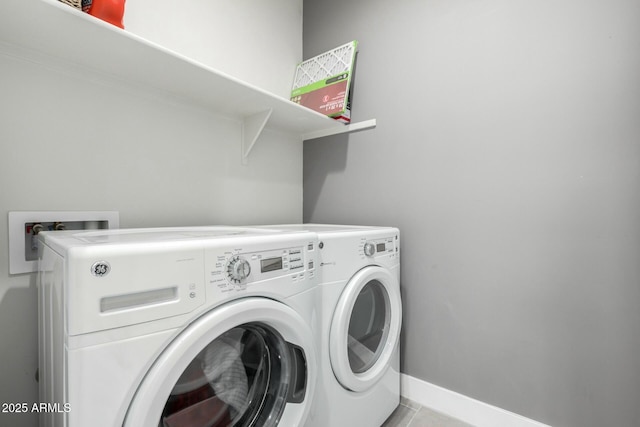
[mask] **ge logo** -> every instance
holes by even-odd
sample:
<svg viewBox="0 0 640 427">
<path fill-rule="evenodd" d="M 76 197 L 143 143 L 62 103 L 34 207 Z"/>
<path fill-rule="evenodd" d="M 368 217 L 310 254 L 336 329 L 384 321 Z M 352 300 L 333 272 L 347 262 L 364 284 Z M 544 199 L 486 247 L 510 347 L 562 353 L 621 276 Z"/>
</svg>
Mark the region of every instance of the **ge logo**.
<svg viewBox="0 0 640 427">
<path fill-rule="evenodd" d="M 99 261 L 95 263 L 94 263 L 91 268 L 91 272 L 94 276 L 101 277 L 107 275 L 110 271 L 111 268 L 109 264 L 105 261 Z"/>
</svg>

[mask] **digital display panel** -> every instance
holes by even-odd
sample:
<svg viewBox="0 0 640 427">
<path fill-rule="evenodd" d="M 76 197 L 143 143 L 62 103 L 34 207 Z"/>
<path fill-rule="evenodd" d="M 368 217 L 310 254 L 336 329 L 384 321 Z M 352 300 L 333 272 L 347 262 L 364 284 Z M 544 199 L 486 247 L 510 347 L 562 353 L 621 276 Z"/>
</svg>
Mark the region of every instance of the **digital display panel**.
<svg viewBox="0 0 640 427">
<path fill-rule="evenodd" d="M 386 250 L 386 246 L 384 242 L 382 243 L 378 243 L 376 246 L 376 252 L 384 252 Z"/>
<path fill-rule="evenodd" d="M 260 261 L 261 265 L 261 272 L 263 273 L 282 269 L 283 267 L 283 259 L 280 257 L 276 257 L 278 258 L 274 258 L 264 259 Z"/>
</svg>

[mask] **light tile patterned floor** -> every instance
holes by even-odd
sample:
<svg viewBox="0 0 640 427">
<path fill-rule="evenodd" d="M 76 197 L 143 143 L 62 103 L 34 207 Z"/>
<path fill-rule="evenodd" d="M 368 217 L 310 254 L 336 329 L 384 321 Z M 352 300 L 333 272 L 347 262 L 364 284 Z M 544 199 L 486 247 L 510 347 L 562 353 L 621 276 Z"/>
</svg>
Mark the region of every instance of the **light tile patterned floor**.
<svg viewBox="0 0 640 427">
<path fill-rule="evenodd" d="M 402 397 L 398 407 L 381 427 L 474 427 L 469 424 L 422 406 L 412 401 Z"/>
</svg>

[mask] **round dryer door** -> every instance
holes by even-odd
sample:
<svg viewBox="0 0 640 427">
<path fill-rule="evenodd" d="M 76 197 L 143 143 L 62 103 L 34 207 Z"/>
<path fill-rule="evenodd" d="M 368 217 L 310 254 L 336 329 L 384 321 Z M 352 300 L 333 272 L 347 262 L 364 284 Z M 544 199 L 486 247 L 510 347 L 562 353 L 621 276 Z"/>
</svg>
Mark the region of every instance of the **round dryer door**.
<svg viewBox="0 0 640 427">
<path fill-rule="evenodd" d="M 330 359 L 336 378 L 347 389 L 358 392 L 366 390 L 373 386 L 386 372 L 397 349 L 401 324 L 402 309 L 398 280 L 386 269 L 372 265 L 357 272 L 347 284 L 338 302 L 331 325 L 330 336 Z"/>
<path fill-rule="evenodd" d="M 298 314 L 284 304 L 266 299 L 253 298 L 230 303 L 210 311 L 179 334 L 157 359 L 138 388 L 125 419 L 124 426 L 183 427 L 271 426 L 303 424 L 312 396 L 315 380 L 315 358 L 311 331 Z"/>
</svg>

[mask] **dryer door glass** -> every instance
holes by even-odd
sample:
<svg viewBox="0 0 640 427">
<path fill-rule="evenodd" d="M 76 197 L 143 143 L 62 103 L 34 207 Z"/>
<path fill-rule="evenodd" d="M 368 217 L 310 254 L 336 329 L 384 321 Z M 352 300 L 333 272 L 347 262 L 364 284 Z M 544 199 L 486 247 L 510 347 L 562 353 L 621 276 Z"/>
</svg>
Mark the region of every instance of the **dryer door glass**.
<svg viewBox="0 0 640 427">
<path fill-rule="evenodd" d="M 256 323 L 247 323 L 231 329 L 208 344 L 193 360 L 184 371 L 173 388 L 163 410 L 159 423 L 159 427 L 171 427 L 276 426 L 290 395 L 289 383 L 296 384 L 295 374 L 296 354 L 278 332 L 267 325 Z"/>
<path fill-rule="evenodd" d="M 402 310 L 399 285 L 396 276 L 388 270 L 378 266 L 368 266 L 358 271 L 345 285 L 335 308 L 329 335 L 329 358 L 336 378 L 346 389 L 356 392 L 361 392 L 373 387 L 396 362 L 397 347 L 401 325 Z"/>
<path fill-rule="evenodd" d="M 370 280 L 362 289 L 357 297 L 350 317 L 348 329 L 348 357 L 351 370 L 357 374 L 367 371 L 375 364 L 386 344 L 390 321 L 389 310 L 389 298 L 383 285 L 377 280 Z"/>
</svg>

